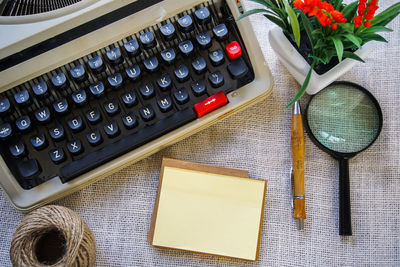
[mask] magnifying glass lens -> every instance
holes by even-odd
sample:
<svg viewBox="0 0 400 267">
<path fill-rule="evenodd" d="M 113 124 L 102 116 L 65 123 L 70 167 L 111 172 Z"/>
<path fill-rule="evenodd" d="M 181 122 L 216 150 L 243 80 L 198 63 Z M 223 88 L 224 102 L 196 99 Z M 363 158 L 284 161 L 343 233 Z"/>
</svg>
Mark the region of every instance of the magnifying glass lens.
<svg viewBox="0 0 400 267">
<path fill-rule="evenodd" d="M 339 160 L 339 204 L 340 208 L 339 219 L 339 235 L 352 235 L 351 220 L 350 195 L 349 172 L 348 159 L 370 146 L 377 138 L 381 130 L 382 124 L 382 113 L 378 103 L 374 97 L 365 89 L 358 85 L 347 82 L 335 82 L 312 97 L 308 105 L 306 114 L 307 126 L 310 137 L 319 147 Z"/>
<path fill-rule="evenodd" d="M 344 84 L 334 84 L 315 95 L 309 104 L 307 111 L 307 115 L 309 127 L 316 140 L 330 150 L 342 153 L 356 153 L 368 147 L 376 138 L 379 133 L 381 120 L 377 106 L 369 95 L 353 86 Z"/>
</svg>

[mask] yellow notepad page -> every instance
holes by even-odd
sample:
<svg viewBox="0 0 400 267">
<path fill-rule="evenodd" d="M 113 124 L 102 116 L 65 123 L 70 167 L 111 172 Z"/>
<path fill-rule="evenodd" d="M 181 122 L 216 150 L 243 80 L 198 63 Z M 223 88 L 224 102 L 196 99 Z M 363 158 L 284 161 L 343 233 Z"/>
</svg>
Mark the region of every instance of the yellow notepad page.
<svg viewBox="0 0 400 267">
<path fill-rule="evenodd" d="M 185 250 L 251 260 L 257 259 L 259 241 L 261 229 L 264 199 L 266 188 L 266 181 L 242 178 L 193 170 L 164 166 L 162 176 L 155 218 L 152 240 L 152 245 L 162 247 Z"/>
</svg>

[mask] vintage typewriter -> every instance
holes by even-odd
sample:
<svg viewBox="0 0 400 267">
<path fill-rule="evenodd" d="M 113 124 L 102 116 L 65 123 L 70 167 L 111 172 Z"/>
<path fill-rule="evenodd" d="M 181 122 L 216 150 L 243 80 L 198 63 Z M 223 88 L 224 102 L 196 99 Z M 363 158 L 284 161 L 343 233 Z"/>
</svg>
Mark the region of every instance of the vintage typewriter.
<svg viewBox="0 0 400 267">
<path fill-rule="evenodd" d="M 243 10 L 240 1 L 158 0 L 117 1 L 105 0 L 87 1 L 2 1 L 1 7 L 3 14 L 0 18 L 0 142 L 1 149 L 0 166 L 0 185 L 16 209 L 27 211 L 71 193 L 203 129 L 218 121 L 267 97 L 272 89 L 272 78 L 248 19 L 235 21 Z M 17 15 L 45 12 L 44 13 L 24 16 Z"/>
</svg>

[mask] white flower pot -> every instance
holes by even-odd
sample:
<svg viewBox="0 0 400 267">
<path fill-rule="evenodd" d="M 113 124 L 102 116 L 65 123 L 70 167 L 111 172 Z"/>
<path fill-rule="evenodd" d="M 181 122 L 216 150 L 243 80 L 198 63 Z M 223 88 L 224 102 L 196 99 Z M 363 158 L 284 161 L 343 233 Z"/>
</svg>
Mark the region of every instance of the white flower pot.
<svg viewBox="0 0 400 267">
<path fill-rule="evenodd" d="M 291 74 L 298 82 L 299 84 L 303 84 L 309 70 L 310 66 L 307 62 L 286 37 L 279 27 L 273 27 L 269 32 L 269 40 L 272 48 L 280 60 Z M 313 70 L 309 84 L 306 93 L 311 94 L 315 94 L 327 86 L 353 67 L 358 61 L 348 58 L 347 58 L 322 75 L 318 74 Z M 354 53 L 364 60 L 368 52 L 375 46 L 374 42 L 369 42 Z"/>
</svg>

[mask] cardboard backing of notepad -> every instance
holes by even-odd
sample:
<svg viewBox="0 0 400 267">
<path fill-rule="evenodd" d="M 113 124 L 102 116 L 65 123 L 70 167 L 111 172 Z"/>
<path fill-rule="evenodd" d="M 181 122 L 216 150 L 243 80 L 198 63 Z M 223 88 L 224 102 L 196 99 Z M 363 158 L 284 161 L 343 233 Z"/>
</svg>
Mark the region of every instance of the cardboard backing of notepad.
<svg viewBox="0 0 400 267">
<path fill-rule="evenodd" d="M 155 247 L 189 251 L 205 254 L 256 261 L 258 257 L 260 242 L 267 181 L 250 179 L 247 171 L 220 167 L 164 158 L 162 164 L 159 185 L 149 235 L 149 243 Z"/>
</svg>

